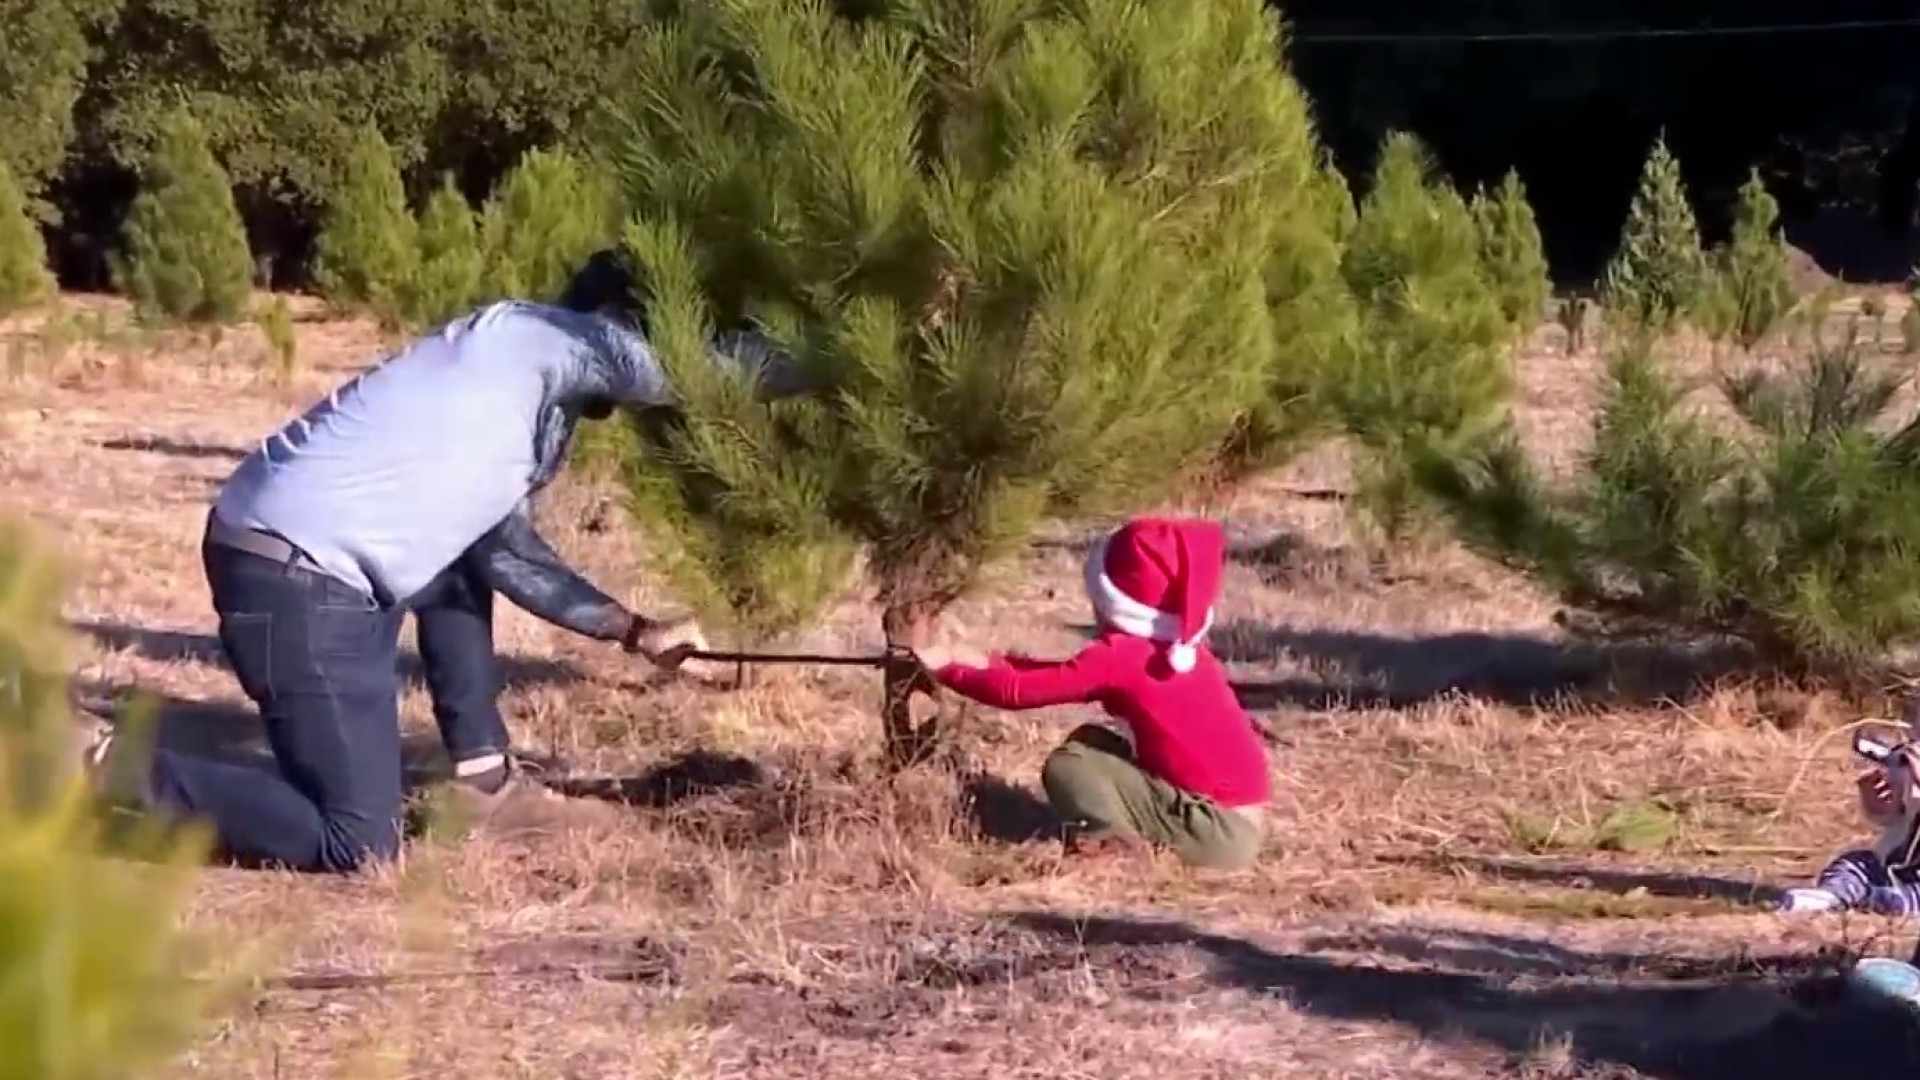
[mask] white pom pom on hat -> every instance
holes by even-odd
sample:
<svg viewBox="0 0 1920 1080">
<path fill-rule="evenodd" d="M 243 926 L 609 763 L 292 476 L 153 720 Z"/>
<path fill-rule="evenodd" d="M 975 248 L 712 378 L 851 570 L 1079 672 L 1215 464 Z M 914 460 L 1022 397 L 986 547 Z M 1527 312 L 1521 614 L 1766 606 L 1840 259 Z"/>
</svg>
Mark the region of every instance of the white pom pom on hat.
<svg viewBox="0 0 1920 1080">
<path fill-rule="evenodd" d="M 1142 518 L 1130 521 L 1095 546 L 1086 563 L 1087 592 L 1097 614 L 1116 630 L 1165 644 L 1166 659 L 1174 672 L 1190 672 L 1198 662 L 1197 646 L 1211 627 L 1215 602 L 1224 566 L 1225 532 L 1217 523 L 1195 519 Z"/>
</svg>

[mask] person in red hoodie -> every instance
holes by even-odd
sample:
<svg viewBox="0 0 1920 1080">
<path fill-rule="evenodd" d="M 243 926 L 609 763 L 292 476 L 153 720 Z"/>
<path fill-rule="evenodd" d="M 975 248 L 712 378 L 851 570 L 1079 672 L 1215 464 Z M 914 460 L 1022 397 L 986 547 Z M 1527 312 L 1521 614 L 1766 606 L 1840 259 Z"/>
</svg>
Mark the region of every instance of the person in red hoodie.
<svg viewBox="0 0 1920 1080">
<path fill-rule="evenodd" d="M 1065 662 L 996 654 L 973 658 L 941 647 L 922 650 L 920 659 L 937 683 L 980 703 L 1010 711 L 1077 703 L 1100 705 L 1117 725 L 1081 725 L 1047 758 L 1041 774 L 1048 801 L 1069 821 L 1068 850 L 1079 854 L 1161 844 L 1193 865 L 1240 869 L 1254 862 L 1264 842 L 1264 807 L 1272 791 L 1265 747 L 1229 684 L 1224 668 L 1205 643 L 1224 566 L 1225 536 L 1218 524 L 1194 519 L 1143 518 L 1130 521 L 1096 546 L 1087 562 L 1086 587 L 1098 623 L 1096 640 Z"/>
</svg>

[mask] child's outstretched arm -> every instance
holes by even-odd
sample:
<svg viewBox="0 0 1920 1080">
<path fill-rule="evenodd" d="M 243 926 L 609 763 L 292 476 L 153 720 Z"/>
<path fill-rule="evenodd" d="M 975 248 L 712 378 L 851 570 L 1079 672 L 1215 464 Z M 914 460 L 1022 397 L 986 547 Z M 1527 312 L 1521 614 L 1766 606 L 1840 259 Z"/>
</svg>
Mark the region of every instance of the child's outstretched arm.
<svg viewBox="0 0 1920 1080">
<path fill-rule="evenodd" d="M 1041 661 L 1023 657 L 1015 659 L 996 654 L 986 658 L 985 666 L 971 666 L 960 663 L 946 663 L 933 671 L 934 678 L 946 687 L 983 704 L 1010 711 L 1093 701 L 1109 684 L 1110 653 L 1096 643 L 1066 661 Z"/>
</svg>

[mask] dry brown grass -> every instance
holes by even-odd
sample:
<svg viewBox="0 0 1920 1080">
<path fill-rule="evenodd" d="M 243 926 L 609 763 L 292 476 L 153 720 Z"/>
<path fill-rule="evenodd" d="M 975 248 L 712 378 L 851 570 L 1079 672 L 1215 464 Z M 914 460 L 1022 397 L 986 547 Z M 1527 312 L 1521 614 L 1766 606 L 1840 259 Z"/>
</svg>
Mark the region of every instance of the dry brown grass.
<svg viewBox="0 0 1920 1080">
<path fill-rule="evenodd" d="M 1678 1049 L 1786 1009 L 1777 973 L 1817 967 L 1821 947 L 1887 951 L 1911 944 L 1874 919 L 1784 923 L 1762 911 L 1768 887 L 1800 880 L 1861 830 L 1848 803 L 1850 762 L 1830 733 L 1850 704 L 1732 678 L 1691 687 L 1711 657 L 1572 646 L 1552 628 L 1553 604 L 1527 585 L 1443 546 L 1379 561 L 1353 540 L 1338 504 L 1288 493 L 1342 484 L 1337 452 L 1316 455 L 1228 508 L 1242 541 L 1216 642 L 1276 738 L 1277 832 L 1264 864 L 1246 875 L 1199 874 L 1172 864 L 1072 865 L 1045 838 L 1033 774 L 1073 716 L 978 714 L 956 737 L 962 766 L 887 779 L 877 765 L 876 685 L 832 671 L 778 671 L 739 691 L 674 684 L 509 609 L 499 633 L 513 676 L 503 704 L 523 743 L 556 751 L 627 800 L 584 799 L 538 834 L 421 841 L 395 871 L 350 881 L 211 869 L 194 922 L 272 946 L 276 974 L 181 1061 L 183 1075 L 327 1077 L 1094 1076 L 1450 1077 L 1719 1076 Z M 366 326 L 302 321 L 299 378 L 276 389 L 265 344 L 251 328 L 211 343 L 132 330 L 114 302 L 83 298 L 46 320 L 0 324 L 0 484 L 71 560 L 80 688 L 93 701 L 141 689 L 160 698 L 173 741 L 243 753 L 256 733 L 217 653 L 194 545 L 209 495 L 244 449 L 382 349 Z M 1034 651 L 1071 649 L 1083 621 L 1075 535 L 1054 534 L 953 613 L 955 624 Z M 542 509 L 555 544 L 642 607 L 670 602 L 647 584 L 644 553 L 594 484 L 575 479 Z M 1524 357 L 1523 427 L 1538 446 L 1563 459 L 1576 444 L 1597 364 L 1543 343 Z M 872 639 L 876 620 L 855 598 L 805 644 L 846 649 Z M 424 692 L 412 688 L 403 709 L 424 761 L 434 755 Z"/>
</svg>

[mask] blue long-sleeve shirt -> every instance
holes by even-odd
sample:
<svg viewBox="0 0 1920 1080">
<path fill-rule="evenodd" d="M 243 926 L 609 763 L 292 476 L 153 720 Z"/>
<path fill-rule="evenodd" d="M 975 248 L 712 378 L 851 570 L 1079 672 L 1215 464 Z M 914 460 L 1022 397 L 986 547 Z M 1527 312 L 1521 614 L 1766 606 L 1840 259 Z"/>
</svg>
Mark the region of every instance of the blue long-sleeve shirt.
<svg viewBox="0 0 1920 1080">
<path fill-rule="evenodd" d="M 569 568 L 531 525 L 530 500 L 563 466 L 583 407 L 594 400 L 623 405 L 670 405 L 671 395 L 659 363 L 643 337 L 606 316 L 517 301 L 495 303 L 448 324 L 345 384 L 266 440 L 238 466 L 218 495 L 214 511 L 227 525 L 269 531 L 296 545 L 330 575 L 389 606 L 402 605 L 456 559 L 469 558 L 492 587 L 517 605 L 550 623 L 603 640 L 618 639 L 632 619 L 626 609 Z"/>
</svg>

